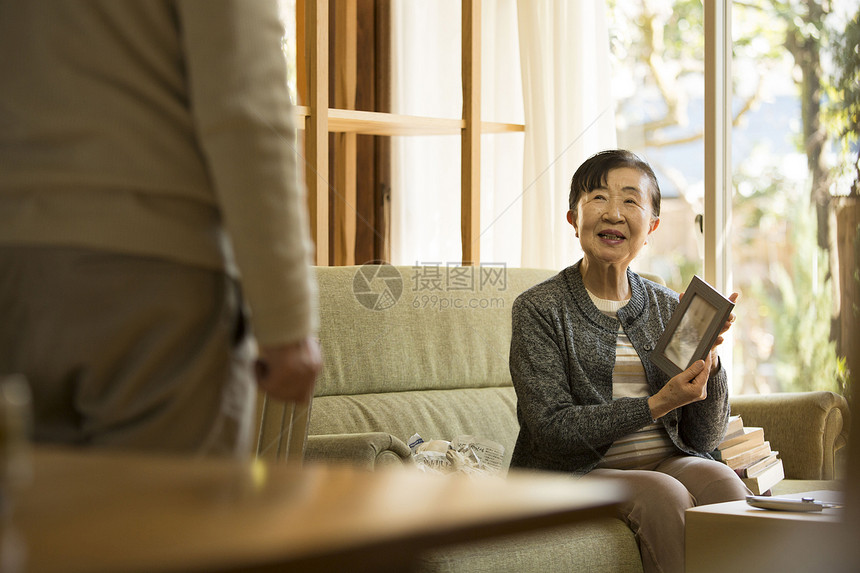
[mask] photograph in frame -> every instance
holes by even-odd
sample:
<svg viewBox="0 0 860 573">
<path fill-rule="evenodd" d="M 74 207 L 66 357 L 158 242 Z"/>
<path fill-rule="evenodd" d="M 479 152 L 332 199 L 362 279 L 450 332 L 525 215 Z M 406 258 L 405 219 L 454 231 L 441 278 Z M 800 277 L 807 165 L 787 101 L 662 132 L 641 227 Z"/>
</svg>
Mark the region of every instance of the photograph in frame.
<svg viewBox="0 0 860 573">
<path fill-rule="evenodd" d="M 698 276 L 694 276 L 669 322 L 665 331 L 658 341 L 651 356 L 651 361 L 670 377 L 677 375 L 699 359 L 704 360 L 719 335 L 721 329 L 735 305 Z"/>
</svg>

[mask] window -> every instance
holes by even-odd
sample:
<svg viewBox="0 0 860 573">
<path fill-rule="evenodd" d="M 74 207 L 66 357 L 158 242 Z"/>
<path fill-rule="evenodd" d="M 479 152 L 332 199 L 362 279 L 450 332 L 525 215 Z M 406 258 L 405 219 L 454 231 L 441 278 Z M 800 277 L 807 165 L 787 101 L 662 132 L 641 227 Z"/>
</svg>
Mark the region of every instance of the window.
<svg viewBox="0 0 860 573">
<path fill-rule="evenodd" d="M 726 105 L 722 128 L 706 136 L 705 122 L 707 94 L 706 43 L 709 34 L 719 36 L 720 28 L 705 27 L 705 9 L 715 10 L 718 3 L 609 0 L 619 143 L 643 154 L 657 170 L 664 192 L 663 221 L 640 268 L 665 276 L 671 287 L 682 290 L 695 272 L 717 278 L 720 256 L 725 260 L 726 284 L 740 293 L 732 352 L 733 391 L 755 393 L 814 389 L 843 390 L 845 370 L 838 356 L 857 346 L 857 333 L 849 332 L 846 310 L 856 299 L 857 288 L 849 277 L 856 266 L 851 239 L 857 220 L 855 201 L 837 196 L 850 187 L 851 164 L 856 161 L 856 129 L 847 154 L 836 145 L 835 132 L 828 122 L 827 95 L 840 97 L 834 89 L 827 90 L 833 74 L 833 49 L 857 8 L 855 2 L 735 2 L 730 8 L 732 47 L 731 103 Z M 707 144 L 720 151 L 719 136 L 729 133 L 732 170 L 715 196 L 708 197 L 703 157 L 708 158 Z M 724 246 L 717 238 L 707 245 L 698 222 L 719 221 L 720 198 L 725 202 L 725 224 L 731 224 Z M 711 79 L 718 82 L 721 68 L 718 64 Z M 710 271 L 704 265 L 706 256 L 714 261 Z M 832 236 L 844 238 L 833 244 Z M 722 111 L 718 101 L 714 113 Z"/>
<path fill-rule="evenodd" d="M 845 278 L 855 267 L 852 245 L 835 243 L 837 214 L 845 211 L 846 201 L 839 198 L 850 185 L 843 175 L 850 160 L 839 148 L 834 127 L 828 118 L 829 97 L 841 97 L 827 86 L 834 82 L 833 50 L 858 6 L 852 1 L 821 2 L 809 0 L 790 4 L 780 2 L 734 3 L 733 20 L 735 108 L 740 119 L 733 129 L 732 263 L 735 288 L 744 294 L 738 305 L 740 320 L 736 335 L 734 382 L 735 392 L 756 393 L 821 389 L 844 392 L 845 364 L 837 357 L 857 348 L 857 333 L 840 334 L 840 327 L 852 323 L 846 307 L 852 305 L 851 280 Z"/>
</svg>

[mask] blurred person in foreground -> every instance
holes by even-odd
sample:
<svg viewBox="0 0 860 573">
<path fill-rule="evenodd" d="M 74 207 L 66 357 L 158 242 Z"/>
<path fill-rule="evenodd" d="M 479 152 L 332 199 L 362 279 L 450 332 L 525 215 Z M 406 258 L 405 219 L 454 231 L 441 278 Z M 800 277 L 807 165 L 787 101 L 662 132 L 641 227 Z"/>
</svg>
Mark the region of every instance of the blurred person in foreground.
<svg viewBox="0 0 860 573">
<path fill-rule="evenodd" d="M 293 120 L 281 43 L 284 33 L 275 0 L 100 1 L 94 0 L 0 0 L 0 215 L 0 373 L 22 373 L 29 381 L 33 396 L 35 440 L 44 442 L 221 455 L 248 455 L 252 442 L 255 405 L 255 359 L 261 388 L 280 400 L 307 400 L 322 362 L 313 334 L 318 325 L 304 189 L 298 184 Z"/>
<path fill-rule="evenodd" d="M 649 357 L 679 301 L 677 293 L 639 276 L 628 268 L 660 223 L 660 191 L 656 177 L 648 164 L 629 151 L 611 150 L 596 154 L 581 165 L 572 178 L 567 217 L 582 245 L 583 258 L 554 277 L 522 293 L 514 303 L 510 368 L 518 399 L 520 428 L 511 466 L 565 472 L 622 481 L 630 495 L 620 508 L 621 516 L 637 536 L 645 572 L 680 572 L 684 570 L 684 511 L 692 506 L 742 499 L 750 492 L 733 470 L 709 456 L 724 437 L 729 415 L 727 378 L 716 351 L 721 336 L 705 361 L 700 360 L 672 379 L 652 365 Z M 735 319 L 733 315 L 722 328 L 722 335 Z"/>
</svg>

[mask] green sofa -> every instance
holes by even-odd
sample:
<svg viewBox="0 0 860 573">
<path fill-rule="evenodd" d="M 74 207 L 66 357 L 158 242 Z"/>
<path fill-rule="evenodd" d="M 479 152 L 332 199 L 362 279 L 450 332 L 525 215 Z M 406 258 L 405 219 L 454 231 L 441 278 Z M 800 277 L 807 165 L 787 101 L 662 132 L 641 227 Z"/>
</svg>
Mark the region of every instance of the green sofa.
<svg viewBox="0 0 860 573">
<path fill-rule="evenodd" d="M 348 462 L 371 470 L 413 462 L 406 442 L 416 432 L 426 440 L 472 435 L 503 444 L 506 468 L 517 435 L 516 400 L 508 369 L 511 305 L 518 294 L 556 271 L 491 267 L 397 267 L 378 266 L 317 268 L 324 367 L 313 400 L 306 454 L 309 462 Z M 643 571 L 634 534 L 618 518 L 491 542 L 468 543 L 421 557 L 421 570 L 466 572 Z M 732 398 L 732 410 L 742 415 L 747 426 L 764 426 L 766 437 L 783 460 L 786 476 L 776 493 L 836 488 L 836 450 L 844 445 L 847 435 L 848 408 L 843 398 L 830 392 L 739 397 Z M 271 401 L 262 406 L 259 454 L 265 458 L 278 455 L 266 446 L 282 433 L 283 406 Z"/>
</svg>

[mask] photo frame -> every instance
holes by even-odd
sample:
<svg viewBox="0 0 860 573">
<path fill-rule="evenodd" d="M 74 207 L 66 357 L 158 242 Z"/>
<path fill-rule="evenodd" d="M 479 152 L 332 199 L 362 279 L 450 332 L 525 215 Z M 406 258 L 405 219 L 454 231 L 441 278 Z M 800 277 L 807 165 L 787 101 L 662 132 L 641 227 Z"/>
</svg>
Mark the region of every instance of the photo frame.
<svg viewBox="0 0 860 573">
<path fill-rule="evenodd" d="M 694 276 L 670 319 L 665 331 L 658 341 L 651 355 L 651 361 L 671 378 L 685 370 L 696 361 L 705 359 L 735 305 L 698 276 Z"/>
</svg>

